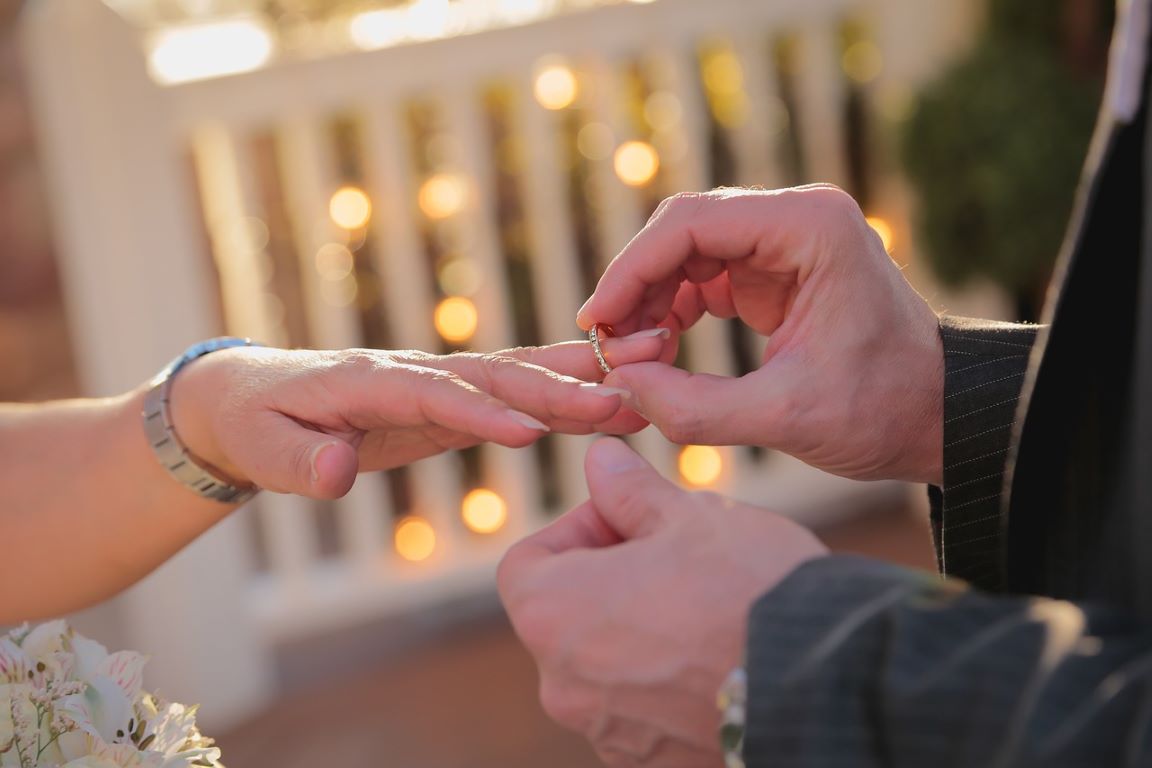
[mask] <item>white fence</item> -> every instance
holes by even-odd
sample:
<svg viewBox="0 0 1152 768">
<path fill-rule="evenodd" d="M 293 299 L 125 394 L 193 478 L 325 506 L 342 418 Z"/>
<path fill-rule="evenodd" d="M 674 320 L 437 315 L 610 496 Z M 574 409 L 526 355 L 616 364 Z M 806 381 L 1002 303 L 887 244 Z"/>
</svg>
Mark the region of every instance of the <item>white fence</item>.
<svg viewBox="0 0 1152 768">
<path fill-rule="evenodd" d="M 397 347 L 440 349 L 431 320 L 437 294 L 428 273 L 427 222 L 416 203 L 424 172 L 415 164 L 408 112 L 414 99 L 431 106 L 451 141 L 451 170 L 471 193 L 448 224 L 484 279 L 472 297 L 481 319 L 472 344 L 478 350 L 517 345 L 497 191 L 501 172 L 481 94 L 494 81 L 510 88 L 506 118 L 515 129 L 520 162 L 516 173 L 539 337 L 544 343 L 577 337 L 574 314 L 585 297 L 568 167 L 562 162 L 564 113 L 544 110 L 533 96 L 533 72 L 544 58 L 562 56 L 580 72 L 585 119 L 606 125 L 617 142 L 636 137 L 621 95 L 629 65 L 640 61 L 653 86 L 674 96 L 682 112 L 673 136 L 680 158 L 666 161 L 657 192 L 711 187 L 709 112 L 700 82 L 699 46 L 724 39 L 743 67 L 747 118 L 727 131 L 738 182 L 769 186 L 785 182 L 772 129 L 778 113 L 772 35 L 787 33 L 798 41 L 794 101 L 804 128 L 802 161 L 810 177 L 842 182 L 846 177 L 839 29 L 847 14 L 864 13 L 882 22 L 896 11 L 926 20 L 920 2 L 673 0 L 605 7 L 487 33 L 380 50 L 281 63 L 248 74 L 163 88 L 149 80 L 138 32 L 96 0 L 40 0 L 29 15 L 26 40 L 75 344 L 87 392 L 106 395 L 136 385 L 187 344 L 219 332 L 216 307 L 222 306 L 228 332 L 289 344 L 292 321 L 319 347 L 354 347 L 365 343 L 361 310 L 331 301 L 313 258 L 322 246 L 348 237 L 326 217 L 332 191 L 354 180 L 373 200 L 371 262 L 363 265 L 380 296 L 380 321 Z M 119 601 L 124 642 L 153 654 L 151 677 L 180 699 L 200 700 L 221 723 L 260 707 L 274 689 L 269 651 L 283 637 L 325 631 L 449 596 L 490 589 L 494 565 L 509 542 L 584 495 L 581 460 L 588 438 L 556 438 L 550 464 L 533 452 L 480 448 L 479 469 L 465 482 L 458 456 L 441 456 L 413 466 L 406 509 L 394 509 L 394 496 L 379 478 L 365 478 L 334 509 L 335 551 L 321 555 L 313 504 L 296 498 L 264 495 L 255 506 L 267 567 L 256 568 L 250 529 L 240 516 L 220 526 Z M 816 508 L 862 490 L 854 484 L 834 482 L 785 458 L 726 448 L 718 489 L 793 511 Z M 589 162 L 590 193 L 597 198 L 594 252 L 609 259 L 642 224 L 653 195 L 624 185 L 605 158 Z M 507 500 L 510 521 L 497 535 L 477 536 L 459 522 L 460 499 L 470 482 L 481 482 Z M 693 368 L 732 373 L 739 368 L 725 325 L 705 322 L 689 341 Z M 416 515 L 433 525 L 438 541 L 432 557 L 414 564 L 396 554 L 391 531 L 399 515 Z M 298 265 L 298 298 L 287 301 L 267 286 L 271 245 L 257 221 L 267 223 Z M 270 209 L 253 137 L 270 139 L 285 218 Z M 350 116 L 359 137 L 352 176 L 329 130 L 335 116 Z M 635 441 L 660 468 L 674 473 L 675 449 L 650 429 Z M 545 486 L 558 490 L 545 504 Z"/>
</svg>

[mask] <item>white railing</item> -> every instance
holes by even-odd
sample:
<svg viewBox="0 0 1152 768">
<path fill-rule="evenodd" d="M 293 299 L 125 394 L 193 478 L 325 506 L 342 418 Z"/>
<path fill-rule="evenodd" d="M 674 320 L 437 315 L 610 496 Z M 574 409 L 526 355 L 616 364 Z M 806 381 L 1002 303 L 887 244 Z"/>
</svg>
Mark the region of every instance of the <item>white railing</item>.
<svg viewBox="0 0 1152 768">
<path fill-rule="evenodd" d="M 355 309 L 326 303 L 312 257 L 322 245 L 345 235 L 325 218 L 330 195 L 343 182 L 325 126 L 334 114 L 355 115 L 361 130 L 363 184 L 375 206 L 371 228 L 385 316 L 399 347 L 439 349 L 431 319 L 436 297 L 429 282 L 405 108 L 414 96 L 436 105 L 458 149 L 455 168 L 473 194 L 453 221 L 485 279 L 473 299 L 482 319 L 472 344 L 477 350 L 515 346 L 494 189 L 495 166 L 479 95 L 494 80 L 512 86 L 512 116 L 526 160 L 519 175 L 540 335 L 547 342 L 574 338 L 574 313 L 584 298 L 565 169 L 561 161 L 560 114 L 541 108 L 533 97 L 533 67 L 545 56 L 563 56 L 581 72 L 588 118 L 607 125 L 618 140 L 634 137 L 620 97 L 625 64 L 642 58 L 654 80 L 683 106 L 678 138 L 687 151 L 664 169 L 666 191 L 710 187 L 708 111 L 700 85 L 698 47 L 710 39 L 728 40 L 744 68 L 748 119 L 729 131 L 739 181 L 770 186 L 784 181 L 772 142 L 774 65 L 767 39 L 785 30 L 802 42 L 794 86 L 805 129 L 805 164 L 814 178 L 842 182 L 845 172 L 838 28 L 844 16 L 870 4 L 846 0 L 783 2 L 672 0 L 607 7 L 489 33 L 315 60 L 286 62 L 243 75 L 162 88 L 149 80 L 137 31 L 95 0 L 39 0 L 27 23 L 28 56 L 56 216 L 59 248 L 80 368 L 89 394 L 120 392 L 144 379 L 187 343 L 218 332 L 214 307 L 222 303 L 228 332 L 284 343 L 289 340 L 261 276 L 267 268 L 263 244 L 236 236 L 251 218 L 265 218 L 250 143 L 256 132 L 276 137 L 284 203 L 294 214 L 290 239 L 300 261 L 302 311 L 314 345 L 349 348 L 364 343 Z M 384 483 L 365 477 L 336 508 L 339 555 L 320 558 L 312 504 L 302 499 L 265 494 L 255 506 L 268 569 L 257 574 L 243 520 L 230 519 L 121 600 L 119 610 L 133 645 L 154 654 L 154 674 L 164 689 L 201 702 L 223 722 L 264 703 L 273 688 L 269 649 L 282 637 L 325 631 L 445 597 L 490 589 L 495 563 L 508 544 L 558 511 L 543 505 L 541 467 L 532 452 L 483 447 L 484 483 L 507 500 L 510 523 L 493 536 L 471 534 L 459 521 L 462 475 L 455 456 L 433 458 L 411 467 L 412 509 L 396 510 Z M 861 491 L 860 486 L 828 479 L 782 456 L 757 457 L 743 449 L 722 449 L 726 469 L 717 489 L 797 513 Z M 597 252 L 608 259 L 639 229 L 648 211 L 646 198 L 617 179 L 606 159 L 590 173 L 598 197 Z M 438 544 L 431 559 L 406 563 L 391 544 L 394 513 L 419 515 L 434 526 Z M 728 374 L 738 370 L 722 323 L 705 323 L 691 333 L 691 366 Z M 580 463 L 587 437 L 555 439 L 560 509 L 585 495 Z M 650 429 L 634 441 L 664 472 L 674 473 L 675 449 Z"/>
</svg>

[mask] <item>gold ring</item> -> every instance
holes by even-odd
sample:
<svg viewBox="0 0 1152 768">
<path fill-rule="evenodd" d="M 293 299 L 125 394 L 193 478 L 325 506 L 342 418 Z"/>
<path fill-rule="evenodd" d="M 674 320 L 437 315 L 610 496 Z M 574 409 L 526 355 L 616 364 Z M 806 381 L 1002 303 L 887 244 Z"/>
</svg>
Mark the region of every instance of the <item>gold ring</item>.
<svg viewBox="0 0 1152 768">
<path fill-rule="evenodd" d="M 588 337 L 591 343 L 594 354 L 600 367 L 605 374 L 611 373 L 612 369 L 608 363 L 604 354 L 601 344 L 601 334 L 603 333 L 607 339 L 616 336 L 610 325 L 599 323 L 595 323 L 588 332 Z"/>
</svg>

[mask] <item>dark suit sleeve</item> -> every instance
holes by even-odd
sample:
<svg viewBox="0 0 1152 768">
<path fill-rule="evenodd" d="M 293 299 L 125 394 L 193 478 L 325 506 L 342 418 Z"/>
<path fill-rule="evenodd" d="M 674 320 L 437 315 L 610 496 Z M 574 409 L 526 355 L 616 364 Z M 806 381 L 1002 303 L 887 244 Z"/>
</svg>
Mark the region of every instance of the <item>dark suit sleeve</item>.
<svg viewBox="0 0 1152 768">
<path fill-rule="evenodd" d="M 748 704 L 744 751 L 747 768 L 872 768 L 903 767 L 1056 768 L 1152 765 L 1152 634 L 1134 622 L 1106 609 L 1051 600 L 992 596 L 970 589 L 962 583 L 861 558 L 838 556 L 806 564 L 755 605 L 750 618 L 748 657 Z"/>
<path fill-rule="evenodd" d="M 945 358 L 943 453 L 943 489 L 931 489 L 933 530 L 941 572 L 965 579 L 982 588 L 995 591 L 1000 588 L 1001 519 L 1000 514 L 1005 465 L 1016 417 L 1017 407 L 1038 326 L 1005 323 L 944 316 L 939 323 Z"/>
</svg>

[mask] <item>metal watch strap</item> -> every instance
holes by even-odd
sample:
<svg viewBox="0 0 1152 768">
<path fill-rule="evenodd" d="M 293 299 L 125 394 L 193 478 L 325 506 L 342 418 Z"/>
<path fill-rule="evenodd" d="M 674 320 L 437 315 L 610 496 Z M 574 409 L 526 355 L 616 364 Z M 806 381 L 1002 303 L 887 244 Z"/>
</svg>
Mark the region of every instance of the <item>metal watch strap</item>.
<svg viewBox="0 0 1152 768">
<path fill-rule="evenodd" d="M 258 492 L 258 488 L 241 488 L 220 477 L 193 457 L 176 433 L 172 423 L 169 405 L 169 396 L 172 380 L 179 371 L 194 360 L 216 351 L 245 346 L 259 346 L 249 339 L 222 337 L 201 342 L 191 347 L 182 355 L 171 363 L 151 381 L 149 390 L 145 398 L 142 415 L 145 434 L 158 460 L 173 477 L 202 497 L 229 504 L 241 504 L 249 500 Z"/>
</svg>

